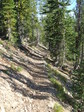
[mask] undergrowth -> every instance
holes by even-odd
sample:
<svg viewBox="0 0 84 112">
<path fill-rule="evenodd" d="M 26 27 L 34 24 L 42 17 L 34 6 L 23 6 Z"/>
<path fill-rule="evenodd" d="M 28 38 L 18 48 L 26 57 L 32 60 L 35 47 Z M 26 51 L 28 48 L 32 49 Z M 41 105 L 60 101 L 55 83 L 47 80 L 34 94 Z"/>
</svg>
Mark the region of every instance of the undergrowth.
<svg viewBox="0 0 84 112">
<path fill-rule="evenodd" d="M 16 66 L 13 64 L 11 64 L 11 69 L 17 72 L 21 72 L 22 71 L 22 67 L 18 66 Z"/>
<path fill-rule="evenodd" d="M 1 40 L 0 39 L 0 44 L 3 45 L 3 41 Z"/>
<path fill-rule="evenodd" d="M 60 105 L 61 104 L 55 103 L 54 108 L 53 107 L 54 112 L 64 112 L 64 108 Z"/>
<path fill-rule="evenodd" d="M 0 51 L 0 55 L 2 58 L 3 54 L 2 51 Z"/>
<path fill-rule="evenodd" d="M 49 72 L 52 72 L 50 73 L 54 74 L 54 76 L 58 77 L 60 81 L 61 80 L 64 84 L 65 83 L 66 85 L 67 79 L 55 70 L 51 68 L 50 64 L 47 64 L 47 66 L 49 69 L 48 68 Z"/>
<path fill-rule="evenodd" d="M 74 102 L 73 99 L 73 98 L 69 96 L 66 92 L 67 91 L 63 84 L 60 82 L 66 83 L 67 81 L 67 79 L 60 74 L 55 70 L 52 69 L 48 63 L 47 68 L 48 72 L 48 76 L 50 80 L 55 88 L 57 92 L 56 97 L 61 101 L 71 105 L 72 107 Z M 58 80 L 59 77 L 60 80 Z"/>
</svg>

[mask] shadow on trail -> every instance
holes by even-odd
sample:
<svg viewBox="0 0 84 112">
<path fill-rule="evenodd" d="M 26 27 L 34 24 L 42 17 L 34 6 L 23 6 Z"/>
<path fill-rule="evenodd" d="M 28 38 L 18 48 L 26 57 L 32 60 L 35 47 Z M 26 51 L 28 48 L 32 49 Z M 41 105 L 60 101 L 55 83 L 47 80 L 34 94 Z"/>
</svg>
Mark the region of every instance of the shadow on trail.
<svg viewBox="0 0 84 112">
<path fill-rule="evenodd" d="M 19 92 L 21 94 L 26 97 L 28 96 L 35 99 L 46 99 L 50 96 L 46 95 L 45 94 L 45 93 L 49 93 L 53 95 L 54 96 L 56 95 L 52 93 L 54 93 L 54 88 L 52 87 L 46 86 L 48 85 L 42 86 L 43 85 L 38 85 L 27 77 L 14 71 L 10 68 L 6 66 L 0 64 L 0 65 L 5 67 L 6 69 L 7 70 L 0 69 L 0 71 L 1 71 L 7 75 L 8 77 L 1 76 L 1 77 L 10 83 L 11 87 L 15 92 Z M 39 94 L 35 94 L 35 96 L 32 92 L 31 94 L 30 91 L 27 91 L 29 90 L 23 87 L 19 84 L 16 82 L 16 80 L 23 84 L 29 88 L 35 91 L 38 91 Z M 45 92 L 43 96 L 41 93 L 41 92 Z"/>
<path fill-rule="evenodd" d="M 0 66 L 4 66 L 6 69 L 7 70 L 0 69 L 1 72 L 2 70 L 3 74 L 4 72 L 6 76 L 4 77 L 5 76 L 0 76 L 4 79 L 10 83 L 10 86 L 14 91 L 15 92 L 19 93 L 26 97 L 28 97 L 29 95 L 30 98 L 44 100 L 42 99 L 47 99 L 51 96 L 48 95 L 50 95 L 55 98 L 56 98 L 58 94 L 59 97 L 59 92 L 57 95 L 58 90 L 55 90 L 52 85 L 50 82 L 50 84 L 45 81 L 44 80 L 44 85 L 41 84 L 43 84 L 42 82 L 39 84 L 36 83 L 35 80 L 34 81 L 25 76 L 23 75 L 25 74 L 21 74 L 16 72 L 11 68 L 3 65 Z M 39 79 L 41 80 L 48 79 L 48 75 L 46 71 L 46 68 L 44 63 L 38 63 L 39 60 L 41 60 L 43 59 L 38 59 L 40 58 L 36 57 L 36 60 L 38 60 L 36 64 L 36 61 L 35 63 L 30 60 L 27 59 L 26 56 L 24 57 L 19 56 L 19 54 L 15 53 L 16 60 L 12 55 L 12 59 L 11 57 L 4 54 L 3 53 L 3 57 L 9 60 L 10 61 L 15 63 L 19 66 L 20 66 L 26 70 L 33 78 L 33 79 Z M 68 105 L 70 103 L 70 104 L 70 105 L 74 102 L 72 102 L 73 100 L 72 98 L 71 104 L 70 101 L 68 100 L 71 99 L 66 93 L 66 99 L 69 101 L 63 101 L 66 102 Z M 29 54 L 25 52 L 25 54 L 31 58 L 35 59 L 35 58 L 30 55 L 27 55 Z M 63 98 L 58 97 L 58 99 L 61 101 L 59 102 L 63 102 L 60 100 Z M 60 79 L 63 79 L 63 77 L 60 77 Z M 25 85 L 27 87 L 25 87 L 21 85 Z M 31 90 L 31 91 L 29 90 L 30 88 Z M 43 93 L 43 94 L 40 93 L 44 92 Z M 36 92 L 35 94 L 33 93 Z M 17 83 L 18 82 L 20 83 Z M 46 94 L 47 93 L 49 94 Z"/>
<path fill-rule="evenodd" d="M 8 56 L 6 54 L 3 53 L 3 57 L 5 58 L 8 60 L 15 62 L 15 63 L 20 63 L 25 65 L 32 65 L 32 66 L 42 70 L 45 69 L 45 66 L 43 62 L 40 63 L 38 63 L 38 60 L 36 60 L 37 62 L 32 62 L 32 61 L 30 61 L 30 59 L 28 59 L 28 56 L 27 59 L 24 58 L 23 57 L 19 56 L 19 54 L 18 55 L 16 53 L 14 55 L 15 58 L 11 57 L 11 56 Z M 31 57 L 29 57 L 30 58 L 32 59 Z M 41 58 L 40 61 L 41 61 Z M 16 58 L 16 59 L 15 59 Z"/>
<path fill-rule="evenodd" d="M 7 59 L 8 60 L 9 60 L 19 65 L 23 68 L 29 73 L 30 73 L 31 76 L 35 78 L 48 78 L 46 70 L 44 63 L 41 63 L 40 65 L 40 62 L 38 66 L 38 63 L 34 63 L 30 61 L 23 59 L 25 60 L 17 60 L 13 58 L 12 59 L 8 56 L 4 54 L 3 53 L 3 57 Z M 21 58 L 20 57 L 20 59 L 21 59 Z M 11 59 L 12 60 L 10 60 L 10 59 Z"/>
</svg>

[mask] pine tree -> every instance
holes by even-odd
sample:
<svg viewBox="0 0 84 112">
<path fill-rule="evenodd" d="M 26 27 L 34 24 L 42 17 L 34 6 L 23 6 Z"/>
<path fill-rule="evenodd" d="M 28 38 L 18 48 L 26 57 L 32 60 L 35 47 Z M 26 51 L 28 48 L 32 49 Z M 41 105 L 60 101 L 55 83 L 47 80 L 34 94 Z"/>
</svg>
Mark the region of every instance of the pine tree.
<svg viewBox="0 0 84 112">
<path fill-rule="evenodd" d="M 66 46 L 65 44 L 66 50 L 66 59 L 70 61 L 73 60 L 71 61 L 76 61 L 75 56 L 76 55 L 75 42 L 77 34 L 75 31 L 75 22 L 76 24 L 75 20 L 76 21 L 74 17 L 73 17 L 68 14 L 66 14 L 65 25 L 65 42 Z M 72 46 L 73 46 L 73 47 L 72 48 Z"/>
<path fill-rule="evenodd" d="M 80 68 L 76 70 L 75 70 L 73 75 L 74 75 L 72 79 L 73 79 L 73 96 L 75 100 L 75 104 L 74 102 L 75 106 L 74 104 L 74 110 L 78 111 L 79 110 L 81 112 L 83 112 L 84 110 L 84 63 L 83 61 L 80 65 Z"/>
<path fill-rule="evenodd" d="M 36 25 L 35 27 L 37 19 L 36 16 L 36 4 L 35 0 L 17 0 L 19 1 L 15 1 L 17 14 L 17 28 L 19 36 L 19 40 L 21 44 L 22 42 L 22 40 L 27 39 L 25 40 L 30 40 L 34 39 L 34 34 L 33 36 L 34 32 Z"/>
<path fill-rule="evenodd" d="M 84 49 L 84 33 L 83 35 L 84 31 L 83 30 L 84 24 L 83 19 L 84 21 L 84 1 L 82 0 L 77 0 L 77 4 L 76 15 L 76 21 L 77 19 L 76 24 L 77 24 L 76 26 L 77 30 L 76 45 L 76 47 L 77 51 L 76 49 L 77 60 L 76 58 L 77 64 L 79 64 L 79 68 L 78 66 L 74 72 L 74 75 L 72 79 L 73 79 L 73 88 L 74 92 L 73 90 L 73 95 L 76 101 L 76 104 L 74 108 L 77 112 L 78 111 L 83 112 L 84 110 L 84 62 L 83 57 L 84 53 L 83 55 Z"/>
<path fill-rule="evenodd" d="M 82 11 L 80 12 L 82 13 L 81 16 L 81 40 L 80 53 L 80 63 L 81 61 L 81 64 L 84 59 L 84 1 L 82 0 L 81 7 Z"/>
<path fill-rule="evenodd" d="M 6 1 L 8 0 L 3 0 L 2 3 L 2 11 L 3 21 L 2 19 L 4 26 L 4 30 L 6 33 L 5 32 L 6 35 L 4 36 L 8 37 L 11 42 L 13 42 L 17 40 L 16 38 L 17 36 L 15 25 L 16 25 L 16 21 L 15 16 L 16 18 L 16 13 L 14 9 L 15 7 L 14 2 L 15 1 L 11 0 Z"/>
<path fill-rule="evenodd" d="M 76 55 L 76 65 L 80 64 L 83 59 L 80 58 L 83 58 L 83 56 L 82 55 L 83 55 L 83 51 L 80 52 L 81 49 L 80 47 L 82 47 L 83 50 L 83 42 L 82 39 L 83 39 L 83 24 L 84 24 L 83 21 L 84 14 L 83 14 L 84 13 L 84 8 L 83 7 L 84 7 L 84 1 L 83 0 L 78 0 L 76 1 L 77 5 L 76 5 L 75 15 L 76 15 L 76 32 L 77 32 L 77 37 L 76 37 L 76 53 L 77 55 Z M 82 41 L 82 43 L 81 42 Z M 81 44 L 82 44 L 82 45 Z M 81 53 L 82 52 L 82 53 Z M 81 55 L 82 54 L 82 55 Z"/>
<path fill-rule="evenodd" d="M 28 22 L 29 13 L 30 9 L 29 11 L 30 6 L 29 8 L 30 2 L 29 0 L 28 1 L 24 0 L 15 0 L 15 6 L 16 8 L 15 9 L 17 13 L 17 19 L 16 17 L 17 21 L 17 26 L 18 38 L 19 42 L 18 40 L 19 44 L 22 44 L 22 40 L 25 36 L 26 31 L 25 30 L 25 29 L 28 30 L 28 28 L 26 28 L 26 25 L 28 25 L 28 27 L 30 26 L 26 23 Z M 30 21 L 29 22 L 30 24 Z"/>
<path fill-rule="evenodd" d="M 62 47 L 63 49 L 62 42 L 62 41 L 64 37 L 64 25 L 65 11 L 66 7 L 65 9 L 66 5 L 67 7 L 68 1 L 62 0 L 64 1 L 55 0 L 57 1 L 51 0 L 47 0 L 47 4 L 43 7 L 46 7 L 46 9 L 44 9 L 44 13 L 47 13 L 46 22 L 45 30 L 46 32 L 46 40 L 49 44 L 49 49 L 51 52 L 55 57 L 55 61 L 59 61 L 59 63 L 61 63 L 63 59 L 60 59 L 63 57 L 62 54 L 63 56 L 62 51 L 63 51 Z"/>
<path fill-rule="evenodd" d="M 5 32 L 6 33 L 4 26 L 6 26 L 4 24 L 3 15 L 2 11 L 3 11 L 2 1 L 0 1 L 0 34 L 1 38 L 5 37 L 6 36 Z"/>
<path fill-rule="evenodd" d="M 36 7 L 37 5 L 36 0 L 31 0 L 30 6 L 32 6 L 31 9 L 31 30 L 32 32 L 31 41 L 35 41 L 37 38 L 38 28 L 39 24 L 37 16 L 37 11 Z"/>
</svg>

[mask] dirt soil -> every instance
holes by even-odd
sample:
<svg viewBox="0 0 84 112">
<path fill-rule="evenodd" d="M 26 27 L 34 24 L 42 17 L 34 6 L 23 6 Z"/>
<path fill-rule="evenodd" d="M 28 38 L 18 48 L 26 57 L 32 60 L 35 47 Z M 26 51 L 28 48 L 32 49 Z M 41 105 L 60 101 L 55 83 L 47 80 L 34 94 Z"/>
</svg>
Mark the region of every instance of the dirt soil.
<svg viewBox="0 0 84 112">
<path fill-rule="evenodd" d="M 55 103 L 57 102 L 61 104 L 64 107 L 65 111 L 66 112 L 71 112 L 70 107 L 69 105 L 63 104 L 56 98 L 56 91 L 52 84 L 51 83 L 48 78 L 46 67 L 46 63 L 43 58 L 38 59 L 40 58 L 33 56 L 32 56 L 13 47 L 6 48 L 2 45 L 0 45 L 0 112 L 53 112 L 53 108 Z M 21 69 L 19 72 L 14 70 L 14 67 L 18 68 L 19 66 Z"/>
</svg>

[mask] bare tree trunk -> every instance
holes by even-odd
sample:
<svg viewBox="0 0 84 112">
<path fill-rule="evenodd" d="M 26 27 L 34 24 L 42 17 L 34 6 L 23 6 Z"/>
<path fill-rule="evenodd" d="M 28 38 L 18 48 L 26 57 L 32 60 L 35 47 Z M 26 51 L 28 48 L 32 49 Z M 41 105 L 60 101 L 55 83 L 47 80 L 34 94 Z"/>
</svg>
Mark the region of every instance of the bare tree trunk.
<svg viewBox="0 0 84 112">
<path fill-rule="evenodd" d="M 7 29 L 7 36 L 11 42 L 12 35 L 12 32 L 10 24 L 11 24 L 11 20 L 9 18 L 7 21 L 8 28 Z"/>
<path fill-rule="evenodd" d="M 66 56 L 64 55 L 66 55 L 65 52 L 66 54 L 65 49 L 65 30 L 64 28 L 63 40 L 63 64 L 64 64 Z"/>
<path fill-rule="evenodd" d="M 37 46 L 40 42 L 39 33 L 38 27 L 37 30 Z"/>
<path fill-rule="evenodd" d="M 76 48 L 78 49 L 80 44 L 81 36 L 81 0 L 77 0 L 77 29 L 78 35 L 76 39 Z"/>
<path fill-rule="evenodd" d="M 81 0 L 77 0 L 76 14 L 77 18 L 77 28 L 78 36 L 76 38 L 76 55 L 77 53 L 76 58 L 76 64 L 74 65 L 78 66 L 79 62 L 79 56 L 80 52 L 79 49 L 80 51 L 79 47 L 80 48 L 81 34 Z"/>
<path fill-rule="evenodd" d="M 82 42 L 81 49 L 81 64 L 83 60 L 84 50 L 84 42 Z"/>
</svg>

